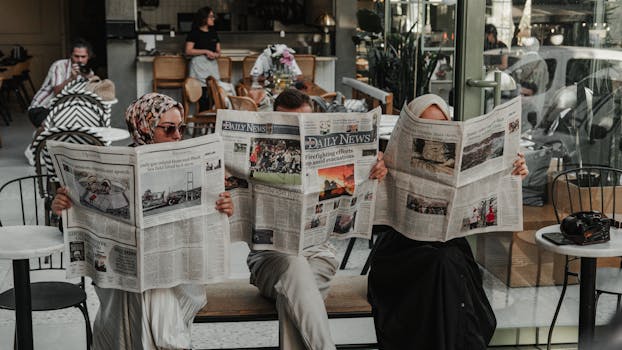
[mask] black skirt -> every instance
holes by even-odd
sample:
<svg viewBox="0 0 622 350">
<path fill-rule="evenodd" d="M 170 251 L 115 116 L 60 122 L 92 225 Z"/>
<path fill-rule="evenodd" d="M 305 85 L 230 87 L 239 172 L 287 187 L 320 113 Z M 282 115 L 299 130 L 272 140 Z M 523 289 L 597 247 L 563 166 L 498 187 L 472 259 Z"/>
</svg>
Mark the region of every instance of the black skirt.
<svg viewBox="0 0 622 350">
<path fill-rule="evenodd" d="M 466 239 L 459 238 L 446 242 L 427 242 L 412 240 L 405 237 L 394 229 L 383 233 L 371 262 L 371 269 L 368 282 L 368 299 L 371 304 L 378 341 L 381 349 L 416 349 L 457 350 L 486 349 L 496 327 L 496 319 L 482 286 L 482 277 Z"/>
</svg>

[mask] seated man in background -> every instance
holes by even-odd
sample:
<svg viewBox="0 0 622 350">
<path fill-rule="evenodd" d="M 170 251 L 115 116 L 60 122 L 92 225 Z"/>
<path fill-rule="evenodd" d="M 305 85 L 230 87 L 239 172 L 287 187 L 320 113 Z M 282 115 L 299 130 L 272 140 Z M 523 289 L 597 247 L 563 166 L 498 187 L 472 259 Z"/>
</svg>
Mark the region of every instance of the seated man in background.
<svg viewBox="0 0 622 350">
<path fill-rule="evenodd" d="M 59 93 L 67 84 L 81 76 L 87 78 L 93 77 L 93 72 L 87 65 L 89 60 L 93 55 L 91 44 L 82 39 L 77 39 L 71 43 L 71 50 L 69 58 L 55 61 L 51 66 L 41 87 L 34 97 L 28 110 L 28 115 L 31 122 L 37 129 L 47 117 L 53 97 Z"/>
<path fill-rule="evenodd" d="M 327 241 L 326 243 L 306 249 L 298 256 L 270 250 L 250 251 L 247 262 L 251 275 L 251 283 L 257 286 L 262 295 L 275 300 L 279 318 L 279 334 L 281 348 L 290 350 L 309 349 L 317 350 L 336 349 L 331 336 L 324 301 L 328 294 L 330 283 L 337 270 L 338 262 L 335 256 L 335 248 Z M 310 97 L 297 89 L 285 89 L 274 101 L 274 110 L 284 112 L 312 113 Z M 386 176 L 387 170 L 382 159 L 383 155 L 379 152 L 377 162 L 372 169 L 369 177 L 380 181 Z"/>
</svg>

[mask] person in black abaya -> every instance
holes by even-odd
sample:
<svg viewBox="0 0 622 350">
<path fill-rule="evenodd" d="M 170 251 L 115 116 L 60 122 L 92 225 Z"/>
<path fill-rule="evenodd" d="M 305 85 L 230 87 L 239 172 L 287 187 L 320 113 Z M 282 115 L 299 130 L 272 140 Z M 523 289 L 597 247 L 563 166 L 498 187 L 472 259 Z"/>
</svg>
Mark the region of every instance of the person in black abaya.
<svg viewBox="0 0 622 350">
<path fill-rule="evenodd" d="M 416 349 L 457 350 L 486 349 L 496 327 L 496 319 L 482 286 L 482 277 L 474 258 L 470 247 L 464 237 L 456 238 L 446 242 L 413 240 L 391 228 L 379 238 L 371 263 L 371 270 L 368 281 L 368 298 L 372 308 L 377 338 L 381 349 L 392 350 Z M 415 99 L 407 106 L 415 117 L 427 119 L 450 120 L 447 106 L 441 98 L 435 95 L 425 95 Z M 519 154 L 511 174 L 524 178 L 528 174 L 523 155 Z"/>
</svg>

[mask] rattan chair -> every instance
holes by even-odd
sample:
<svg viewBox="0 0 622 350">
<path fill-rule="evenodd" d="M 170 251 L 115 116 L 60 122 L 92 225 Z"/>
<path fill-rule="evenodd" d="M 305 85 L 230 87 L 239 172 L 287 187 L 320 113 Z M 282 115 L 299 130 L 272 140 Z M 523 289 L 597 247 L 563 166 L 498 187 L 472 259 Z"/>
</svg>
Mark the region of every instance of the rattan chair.
<svg viewBox="0 0 622 350">
<path fill-rule="evenodd" d="M 54 186 L 51 175 L 33 175 L 12 180 L 0 187 L 0 200 L 12 204 L 0 213 L 0 226 L 21 225 L 38 225 L 49 224 L 51 198 L 54 193 Z M 86 339 L 86 350 L 91 349 L 92 339 L 92 333 L 86 300 L 85 284 L 83 276 L 77 283 L 62 281 L 52 281 L 30 282 L 32 311 L 49 311 L 65 309 L 74 307 L 79 309 L 85 319 Z M 62 253 L 39 258 L 31 259 L 30 267 L 32 272 L 47 270 L 65 270 Z M 15 310 L 15 290 L 11 288 L 0 294 L 0 309 Z M 2 343 L 6 345 L 10 342 L 6 339 Z"/>
<path fill-rule="evenodd" d="M 81 126 L 61 126 L 49 128 L 43 131 L 36 137 L 32 144 L 32 148 L 35 156 L 35 168 L 37 176 L 47 174 L 52 176 L 53 181 L 58 182 L 51 157 L 48 152 L 46 147 L 46 143 L 51 140 L 80 144 L 85 144 L 101 146 L 109 144 L 103 137 L 89 127 Z"/>
<path fill-rule="evenodd" d="M 157 92 L 158 88 L 169 89 L 183 88 L 183 83 L 188 74 L 187 63 L 186 59 L 182 56 L 155 56 L 153 63 L 153 91 Z"/>
<path fill-rule="evenodd" d="M 245 86 L 243 81 L 240 81 L 239 83 L 235 85 L 235 91 L 237 96 L 248 96 L 249 94 L 248 88 Z"/>
<path fill-rule="evenodd" d="M 300 54 L 295 54 L 294 57 L 297 64 L 302 71 L 303 79 L 310 82 L 315 82 L 315 76 L 316 58 L 314 55 Z"/>
<path fill-rule="evenodd" d="M 185 80 L 183 85 L 184 99 L 184 108 L 185 112 L 184 119 L 185 124 L 192 123 L 192 138 L 206 133 L 213 129 L 216 121 L 216 110 L 210 110 L 200 111 L 200 106 L 199 102 L 203 91 L 199 80 L 190 77 Z M 191 113 L 191 108 L 193 109 L 193 113 Z"/>
<path fill-rule="evenodd" d="M 99 96 L 92 92 L 85 90 L 67 90 L 63 89 L 51 102 L 50 112 L 42 124 L 45 129 L 56 126 L 95 126 L 110 127 L 111 109 L 109 104 L 104 104 Z"/>
<path fill-rule="evenodd" d="M 259 55 L 257 54 L 253 54 L 255 55 L 250 55 L 245 57 L 242 62 L 242 75 L 245 80 L 251 79 L 251 75 L 250 74 L 253 67 Z"/>
<path fill-rule="evenodd" d="M 252 98 L 244 96 L 235 96 L 229 95 L 228 98 L 231 103 L 232 107 L 233 110 L 250 111 L 257 111 L 258 107 L 254 100 Z"/>
<path fill-rule="evenodd" d="M 227 96 L 223 88 L 219 86 L 217 80 L 211 76 L 206 78 L 207 92 L 211 102 L 213 103 L 213 110 L 224 109 L 228 109 L 226 100 Z"/>
<path fill-rule="evenodd" d="M 231 58 L 223 56 L 222 56 L 217 59 L 219 73 L 220 75 L 220 80 L 224 82 L 231 82 L 232 68 L 232 62 Z"/>
</svg>

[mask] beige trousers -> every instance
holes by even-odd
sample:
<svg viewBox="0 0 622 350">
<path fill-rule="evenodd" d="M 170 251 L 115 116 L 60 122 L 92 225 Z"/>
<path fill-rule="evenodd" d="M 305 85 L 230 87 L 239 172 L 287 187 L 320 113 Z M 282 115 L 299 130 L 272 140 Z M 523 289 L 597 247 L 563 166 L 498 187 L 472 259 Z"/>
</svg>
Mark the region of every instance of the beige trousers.
<svg viewBox="0 0 622 350">
<path fill-rule="evenodd" d="M 279 341 L 281 349 L 292 350 L 331 350 L 336 348 L 332 339 L 328 323 L 328 319 L 323 299 L 327 296 L 329 288 L 329 282 L 336 273 L 338 262 L 332 254 L 317 254 L 310 257 L 290 255 L 275 251 L 256 251 L 249 254 L 247 261 L 251 274 L 251 282 L 258 287 L 262 295 L 275 300 L 279 318 Z"/>
</svg>

